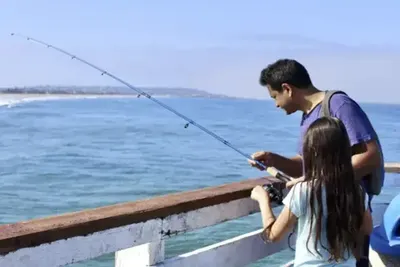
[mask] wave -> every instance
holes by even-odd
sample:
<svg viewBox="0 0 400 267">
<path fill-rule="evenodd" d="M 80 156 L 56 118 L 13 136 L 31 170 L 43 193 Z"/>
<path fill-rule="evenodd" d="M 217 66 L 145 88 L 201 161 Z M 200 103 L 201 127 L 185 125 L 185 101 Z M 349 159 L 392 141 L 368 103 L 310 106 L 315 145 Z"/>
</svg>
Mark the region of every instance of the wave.
<svg viewBox="0 0 400 267">
<path fill-rule="evenodd" d="M 43 101 L 71 99 L 84 98 L 89 97 L 87 96 L 68 96 L 46 95 L 41 95 L 43 96 L 37 95 L 20 95 L 14 94 L 16 95 L 0 95 L 0 106 L 5 106 L 9 108 L 15 107 L 16 106 L 20 104 L 39 101 Z M 96 96 L 91 96 L 94 97 Z"/>
<path fill-rule="evenodd" d="M 0 107 L 4 107 L 11 108 L 17 106 L 21 104 L 40 101 L 52 101 L 61 100 L 84 99 L 95 99 L 114 98 L 112 99 L 119 98 L 125 98 L 123 99 L 132 98 L 137 98 L 137 95 L 112 95 L 114 94 L 106 95 L 96 95 L 84 94 L 80 95 L 76 94 L 59 94 L 61 95 L 53 94 L 42 95 L 40 94 L 0 94 Z M 153 95 L 153 97 L 162 98 L 169 98 L 172 96 L 168 95 L 156 96 Z"/>
</svg>

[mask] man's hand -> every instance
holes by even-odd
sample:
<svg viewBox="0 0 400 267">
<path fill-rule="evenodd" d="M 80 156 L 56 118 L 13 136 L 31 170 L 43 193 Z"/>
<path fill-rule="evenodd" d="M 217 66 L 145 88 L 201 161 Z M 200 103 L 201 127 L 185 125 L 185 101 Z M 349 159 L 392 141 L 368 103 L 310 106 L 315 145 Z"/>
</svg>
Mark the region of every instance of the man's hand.
<svg viewBox="0 0 400 267">
<path fill-rule="evenodd" d="M 303 182 L 305 178 L 303 175 L 302 177 L 293 179 L 290 181 L 286 183 L 286 188 L 290 188 L 296 184 L 300 182 Z"/>
<path fill-rule="evenodd" d="M 299 177 L 303 175 L 302 158 L 300 155 L 290 158 L 287 158 L 282 156 L 275 153 L 264 151 L 258 151 L 250 156 L 255 160 L 248 160 L 249 164 L 253 167 L 255 167 L 260 170 L 264 171 L 263 167 L 259 166 L 255 161 L 262 163 L 266 167 L 272 167 L 292 177 Z"/>
<path fill-rule="evenodd" d="M 264 151 L 260 151 L 256 152 L 251 155 L 252 159 L 254 159 L 255 161 L 254 161 L 248 160 L 249 164 L 253 167 L 255 167 L 259 169 L 260 170 L 265 170 L 255 162 L 256 161 L 261 162 L 264 166 L 269 167 L 273 166 L 273 163 L 272 163 L 274 155 L 273 153 Z"/>
</svg>

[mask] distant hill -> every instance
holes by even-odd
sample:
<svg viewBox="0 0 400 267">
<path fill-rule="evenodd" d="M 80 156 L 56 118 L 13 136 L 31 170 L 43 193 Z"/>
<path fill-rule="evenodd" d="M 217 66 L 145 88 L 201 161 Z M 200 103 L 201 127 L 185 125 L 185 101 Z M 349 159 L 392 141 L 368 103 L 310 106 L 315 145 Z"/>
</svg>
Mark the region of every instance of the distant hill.
<svg viewBox="0 0 400 267">
<path fill-rule="evenodd" d="M 137 92 L 127 87 L 111 86 L 28 86 L 24 87 L 16 87 L 0 88 L 0 93 L 13 94 L 76 94 L 83 95 L 87 94 L 94 95 L 106 95 L 104 94 L 113 95 L 137 95 Z M 227 96 L 216 94 L 212 94 L 202 90 L 187 88 L 174 88 L 152 87 L 144 88 L 136 87 L 139 89 L 151 95 L 166 96 L 191 97 L 216 98 L 232 98 Z"/>
</svg>

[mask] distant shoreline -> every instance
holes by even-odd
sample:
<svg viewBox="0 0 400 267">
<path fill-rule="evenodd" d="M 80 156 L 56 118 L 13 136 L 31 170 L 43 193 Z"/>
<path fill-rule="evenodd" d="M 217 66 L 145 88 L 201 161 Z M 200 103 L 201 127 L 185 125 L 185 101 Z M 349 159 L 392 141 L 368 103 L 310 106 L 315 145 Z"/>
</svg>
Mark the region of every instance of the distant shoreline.
<svg viewBox="0 0 400 267">
<path fill-rule="evenodd" d="M 50 99 L 54 98 L 58 99 L 62 99 L 95 98 L 138 98 L 137 95 L 131 94 L 107 94 L 85 93 L 83 94 L 79 93 L 75 94 L 51 93 L 6 93 L 0 92 L 0 100 L 22 100 L 37 99 L 35 98 L 42 99 Z M 168 97 L 173 97 L 175 96 L 159 95 L 153 95 L 151 96 L 159 98 Z M 145 98 L 144 96 L 139 98 Z"/>
<path fill-rule="evenodd" d="M 105 93 L 47 93 L 27 92 L 15 93 L 5 92 L 0 92 L 0 96 L 24 96 L 28 97 L 33 96 L 39 97 L 44 96 L 67 96 L 65 97 L 72 96 L 120 96 L 137 97 L 137 94 L 133 94 Z"/>
<path fill-rule="evenodd" d="M 135 92 L 126 87 L 112 86 L 31 86 L 28 87 L 16 87 L 12 88 L 8 87 L 0 88 L 0 94 L 5 95 L 23 95 L 29 98 L 31 95 L 40 96 L 59 96 L 65 97 L 69 96 L 84 97 L 137 97 L 140 91 L 152 96 L 171 97 L 215 98 L 232 98 L 224 95 L 210 93 L 202 90 L 188 88 L 150 87 L 143 88 L 137 87 L 138 91 Z"/>
<path fill-rule="evenodd" d="M 78 93 L 74 94 L 64 93 L 34 93 L 36 92 L 28 93 L 8 93 L 0 92 L 0 100 L 8 99 L 12 99 L 16 100 L 40 98 L 44 99 L 49 98 L 47 99 L 54 98 L 61 99 L 94 98 L 132 98 L 147 99 L 147 96 L 137 96 L 140 94 L 127 94 L 119 93 L 115 94 L 111 93 Z M 186 95 L 150 94 L 154 98 L 206 98 L 208 99 L 213 98 L 217 99 L 220 97 L 209 96 L 205 96 L 201 95 L 197 96 L 196 95 L 192 96 Z M 227 100 L 230 97 L 226 97 Z"/>
</svg>

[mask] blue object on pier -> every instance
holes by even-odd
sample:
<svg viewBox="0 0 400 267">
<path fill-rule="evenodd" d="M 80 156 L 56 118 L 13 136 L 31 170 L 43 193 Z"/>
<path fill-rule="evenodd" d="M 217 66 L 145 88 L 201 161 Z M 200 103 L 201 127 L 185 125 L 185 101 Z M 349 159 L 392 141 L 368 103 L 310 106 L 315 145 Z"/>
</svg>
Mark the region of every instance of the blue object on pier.
<svg viewBox="0 0 400 267">
<path fill-rule="evenodd" d="M 378 252 L 383 254 L 395 256 L 400 256 L 400 194 L 398 194 L 391 202 L 388 206 L 383 216 L 383 221 L 379 226 L 374 228 L 371 235 L 370 244 L 373 249 Z"/>
</svg>

